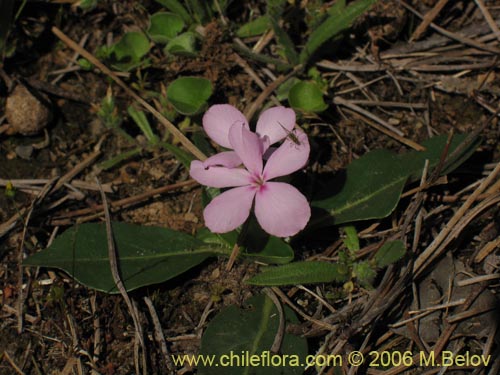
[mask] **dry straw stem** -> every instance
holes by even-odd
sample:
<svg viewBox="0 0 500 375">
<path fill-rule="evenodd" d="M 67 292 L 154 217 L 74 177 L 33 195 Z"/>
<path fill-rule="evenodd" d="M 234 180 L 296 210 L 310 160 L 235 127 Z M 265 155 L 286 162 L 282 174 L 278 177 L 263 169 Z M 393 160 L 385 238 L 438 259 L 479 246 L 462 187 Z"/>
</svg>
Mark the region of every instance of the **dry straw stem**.
<svg viewBox="0 0 500 375">
<path fill-rule="evenodd" d="M 491 15 L 483 1 L 484 0 L 475 0 L 476 3 L 479 8 L 483 14 L 484 17 L 492 31 L 495 35 L 498 40 L 500 41 L 500 30 L 497 25 L 495 21 Z"/>
<path fill-rule="evenodd" d="M 470 38 L 447 30 L 431 22 L 429 25 L 436 31 L 449 38 L 469 46 L 482 50 L 490 52 L 496 55 L 500 54 L 500 50 L 496 48 L 490 46 L 476 41 Z M 412 7 L 404 2 L 405 1 L 397 0 L 401 5 L 420 18 L 424 19 L 425 17 Z"/>
<path fill-rule="evenodd" d="M 358 110 L 350 108 L 353 106 L 347 101 L 341 98 L 341 101 L 337 100 L 338 96 L 334 100 L 335 104 L 340 104 L 342 100 L 342 105 L 344 105 L 348 108 L 346 111 L 364 122 L 371 127 L 387 135 L 403 144 L 404 144 L 418 151 L 423 151 L 426 149 L 419 144 L 409 139 L 399 135 L 384 127 L 371 120 L 374 117 L 381 121 L 384 121 L 369 112 L 364 110 L 362 113 L 358 113 Z M 367 113 L 371 117 L 365 117 Z"/>
<path fill-rule="evenodd" d="M 278 298 L 271 288 L 264 288 L 264 291 L 268 297 L 272 300 L 275 306 L 278 311 L 279 319 L 279 323 L 278 330 L 276 333 L 275 338 L 271 347 L 270 351 L 273 353 L 279 353 L 283 340 L 285 332 L 285 317 L 283 308 Z"/>
<path fill-rule="evenodd" d="M 185 148 L 198 159 L 204 161 L 206 157 L 181 131 L 158 111 L 124 83 L 117 75 L 102 63 L 94 56 L 71 39 L 56 27 L 52 27 L 52 32 L 68 46 L 89 61 L 112 79 L 129 95 L 139 103 L 154 116 L 155 116 L 162 125 L 164 125 L 171 134 L 178 139 Z"/>
<path fill-rule="evenodd" d="M 139 342 L 143 351 L 144 357 L 146 354 L 146 349 L 143 336 L 142 328 L 137 310 L 127 292 L 121 278 L 118 263 L 117 254 L 114 241 L 109 210 L 105 193 L 102 189 L 100 190 L 105 219 L 107 239 L 108 253 L 110 264 L 110 268 L 114 282 L 117 288 L 125 301 L 133 320 L 135 329 L 135 337 Z M 96 176 L 96 182 L 100 187 L 100 183 Z M 136 365 L 137 369 L 138 365 Z"/>
<path fill-rule="evenodd" d="M 410 42 L 420 38 L 420 37 L 426 30 L 430 24 L 437 16 L 443 8 L 448 2 L 450 0 L 439 0 L 437 4 L 425 15 L 421 23 L 417 28 L 412 35 L 410 39 Z"/>
<path fill-rule="evenodd" d="M 244 112 L 245 116 L 249 121 L 253 116 L 257 110 L 271 94 L 275 90 L 284 82 L 294 75 L 294 74 L 303 67 L 300 65 L 294 68 L 291 72 L 286 75 L 282 75 L 278 77 L 270 84 L 266 88 L 264 85 L 262 93 L 258 96 L 256 100 L 247 107 Z M 280 105 L 279 101 L 273 96 L 271 98 L 276 105 Z"/>
<path fill-rule="evenodd" d="M 194 186 L 198 183 L 194 179 L 173 184 L 150 190 L 149 191 L 109 203 L 110 208 L 121 208 L 136 204 L 157 195 L 171 191 Z M 70 223 L 67 219 L 80 216 L 92 214 L 96 214 L 100 217 L 103 213 L 104 204 L 100 204 L 89 208 L 86 208 L 65 213 L 58 217 L 54 218 L 51 222 L 52 225 L 66 225 Z"/>
<path fill-rule="evenodd" d="M 162 328 L 160 321 L 152 301 L 149 297 L 145 296 L 143 299 L 147 306 L 154 326 L 154 332 L 155 338 L 159 345 L 167 367 L 170 372 L 174 373 L 175 369 L 171 358 L 169 354 Z"/>
<path fill-rule="evenodd" d="M 443 251 L 445 246 L 453 237 L 451 234 L 455 227 L 468 211 L 479 195 L 481 195 L 484 191 L 498 175 L 500 171 L 500 163 L 498 163 L 494 170 L 489 175 L 468 198 L 449 221 L 434 240 L 420 256 L 415 260 L 415 276 L 421 274 L 427 264 L 437 257 Z M 496 197 L 495 201 L 498 201 L 498 197 Z"/>
</svg>

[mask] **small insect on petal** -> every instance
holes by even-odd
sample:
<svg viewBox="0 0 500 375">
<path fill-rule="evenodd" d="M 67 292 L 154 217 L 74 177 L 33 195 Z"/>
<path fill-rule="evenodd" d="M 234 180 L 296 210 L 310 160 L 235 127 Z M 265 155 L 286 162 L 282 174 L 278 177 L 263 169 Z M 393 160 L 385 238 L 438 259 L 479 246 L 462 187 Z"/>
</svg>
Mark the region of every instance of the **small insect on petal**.
<svg viewBox="0 0 500 375">
<path fill-rule="evenodd" d="M 290 131 L 284 127 L 281 123 L 278 122 L 278 123 L 287 134 L 288 139 L 289 139 L 295 144 L 299 146 L 301 145 L 301 143 L 298 138 L 294 132 L 294 130 Z"/>
</svg>

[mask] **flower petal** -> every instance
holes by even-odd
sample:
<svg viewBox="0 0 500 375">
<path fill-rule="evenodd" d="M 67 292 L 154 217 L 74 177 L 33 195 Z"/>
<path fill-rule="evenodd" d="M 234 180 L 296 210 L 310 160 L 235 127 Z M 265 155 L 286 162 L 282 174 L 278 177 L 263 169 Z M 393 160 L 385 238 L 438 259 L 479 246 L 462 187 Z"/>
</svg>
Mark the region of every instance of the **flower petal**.
<svg viewBox="0 0 500 375">
<path fill-rule="evenodd" d="M 202 121 L 204 129 L 210 138 L 218 144 L 227 148 L 231 148 L 231 146 L 228 138 L 230 127 L 236 123 L 242 124 L 247 128 L 249 128 L 248 122 L 242 113 L 236 108 L 228 104 L 212 105 L 204 115 Z"/>
<path fill-rule="evenodd" d="M 241 168 L 230 168 L 213 166 L 205 167 L 201 161 L 195 160 L 191 162 L 190 171 L 190 176 L 201 184 L 206 186 L 218 188 L 241 186 L 249 185 L 252 180 L 248 171 Z"/>
<path fill-rule="evenodd" d="M 236 124 L 231 127 L 229 134 L 229 140 L 232 147 L 241 159 L 246 168 L 251 172 L 249 173 L 260 175 L 262 172 L 263 163 L 262 159 L 263 147 L 263 143 L 257 134 L 250 131 L 241 124 Z"/>
<path fill-rule="evenodd" d="M 284 176 L 294 172 L 303 167 L 307 162 L 310 151 L 310 147 L 307 136 L 301 129 L 293 129 L 294 138 L 287 137 L 281 146 L 277 150 L 272 153 L 267 162 L 264 169 L 263 177 L 266 181 L 276 177 Z"/>
<path fill-rule="evenodd" d="M 281 106 L 270 108 L 261 113 L 256 126 L 256 132 L 261 136 L 267 135 L 270 139 L 270 144 L 273 144 L 285 138 L 289 132 L 294 128 L 296 119 L 295 113 L 292 109 Z"/>
<path fill-rule="evenodd" d="M 305 197 L 294 187 L 289 184 L 278 182 L 266 182 L 256 194 L 255 203 L 255 214 L 258 221 L 262 228 L 267 232 L 278 237 L 286 237 L 294 235 L 305 227 L 311 216 L 311 212 L 309 204 Z"/>
<path fill-rule="evenodd" d="M 243 224 L 248 217 L 251 209 L 256 190 L 256 188 L 251 186 L 244 186 L 228 190 L 213 199 L 207 206 L 204 211 L 204 216 L 205 224 L 213 233 L 225 233 L 235 229 L 239 226 Z"/>
<path fill-rule="evenodd" d="M 226 152 L 221 152 L 210 157 L 203 162 L 203 166 L 206 168 L 216 166 L 221 166 L 229 168 L 233 168 L 237 167 L 242 164 L 242 161 L 234 151 L 224 151 Z"/>
</svg>

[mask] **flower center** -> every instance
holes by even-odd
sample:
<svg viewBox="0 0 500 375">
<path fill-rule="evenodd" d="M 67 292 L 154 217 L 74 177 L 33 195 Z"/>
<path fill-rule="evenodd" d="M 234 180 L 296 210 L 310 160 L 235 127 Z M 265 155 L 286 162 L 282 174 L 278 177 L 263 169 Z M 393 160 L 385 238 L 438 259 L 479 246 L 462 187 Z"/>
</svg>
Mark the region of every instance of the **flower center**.
<svg viewBox="0 0 500 375">
<path fill-rule="evenodd" d="M 259 188 L 263 186 L 265 182 L 264 176 L 261 174 L 254 174 L 252 177 L 252 185 L 253 185 Z"/>
</svg>

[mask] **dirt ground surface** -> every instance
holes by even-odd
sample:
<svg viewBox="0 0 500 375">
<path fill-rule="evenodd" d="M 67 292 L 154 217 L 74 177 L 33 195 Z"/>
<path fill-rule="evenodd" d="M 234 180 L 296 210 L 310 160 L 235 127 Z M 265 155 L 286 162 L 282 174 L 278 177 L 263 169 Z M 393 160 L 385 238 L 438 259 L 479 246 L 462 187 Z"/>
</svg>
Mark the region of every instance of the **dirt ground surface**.
<svg viewBox="0 0 500 375">
<path fill-rule="evenodd" d="M 165 283 L 143 287 L 128 293 L 137 306 L 146 351 L 140 348 L 129 308 L 121 295 L 99 292 L 78 283 L 59 269 L 21 266 L 23 259 L 46 248 L 55 236 L 76 223 L 103 221 L 101 199 L 95 178 L 104 186 L 110 203 L 132 197 L 132 202 L 112 207 L 111 218 L 116 221 L 173 229 L 193 235 L 203 227 L 203 187 L 190 181 L 189 171 L 170 150 L 151 146 L 127 112 L 127 107 L 138 102 L 95 65 L 86 70 L 77 60 L 82 56 L 66 42 L 71 40 L 93 54 L 117 41 L 125 32 L 146 29 L 148 16 L 163 8 L 156 1 L 100 1 L 88 11 L 69 1 L 27 1 L 12 27 L 1 72 L 0 93 L 0 374 L 160 374 L 196 374 L 197 368 L 186 365 L 173 369 L 166 360 L 146 298 L 154 305 L 169 354 L 197 354 L 206 325 L 225 307 L 242 303 L 263 290 L 244 281 L 258 273 L 263 264 L 238 258 L 230 271 L 226 271 L 227 257 L 211 258 Z M 372 150 L 385 148 L 396 153 L 410 152 L 431 136 L 467 133 L 482 139 L 472 156 L 449 175 L 427 184 L 408 184 L 395 211 L 388 218 L 356 222 L 361 247 L 355 259 L 368 261 L 387 239 L 403 239 L 408 251 L 403 261 L 378 270 L 371 287 L 352 279 L 352 284 L 334 283 L 281 287 L 280 303 L 295 305 L 301 322 L 287 329 L 308 339 L 310 354 L 410 350 L 414 353 L 446 350 L 492 356 L 488 365 L 450 366 L 448 374 L 500 374 L 499 293 L 500 250 L 499 107 L 500 2 L 494 1 L 382 0 L 355 21 L 351 27 L 308 62 L 307 69 L 295 69 L 293 77 L 310 80 L 309 68 L 316 68 L 316 80 L 322 83 L 328 110 L 316 113 L 297 111 L 298 123 L 308 134 L 312 150 L 307 167 L 293 178 L 303 193 L 313 190 L 312 174 L 321 182 L 341 172 L 353 161 Z M 188 118 L 162 105 L 166 86 L 181 75 L 208 78 L 214 90 L 207 104 L 229 103 L 246 113 L 255 102 L 260 103 L 257 113 L 277 95 L 273 81 L 291 72 L 253 55 L 284 59 L 274 34 L 238 39 L 234 30 L 266 11 L 266 1 L 229 2 L 224 18 L 215 10 L 212 18 L 196 25 L 202 35 L 196 56 L 170 56 L 153 42 L 145 65 L 118 74 L 125 84 L 178 125 L 189 139 L 202 134 L 202 112 Z M 339 253 L 346 250 L 341 228 L 332 226 L 291 239 L 296 260 L 339 261 Z M 306 17 L 312 9 L 328 9 L 334 2 L 312 1 L 287 1 L 282 23 L 298 47 L 304 43 L 307 26 L 293 19 Z M 307 374 L 437 374 L 441 369 L 415 366 L 309 368 Z M 107 94 L 115 100 L 115 115 L 122 119 L 118 128 L 108 127 L 99 112 Z M 435 258 L 417 273 L 414 263 L 442 235 Z M 154 116 L 146 115 L 159 138 L 183 148 Z M 241 53 L 240 41 L 248 50 L 261 43 L 254 55 Z M 28 128 L 17 129 L 7 120 L 17 118 Z M 132 150 L 138 151 L 113 164 L 108 161 Z M 55 26 L 67 36 L 64 40 L 52 32 Z M 16 112 L 9 115 L 8 100 Z"/>
</svg>

